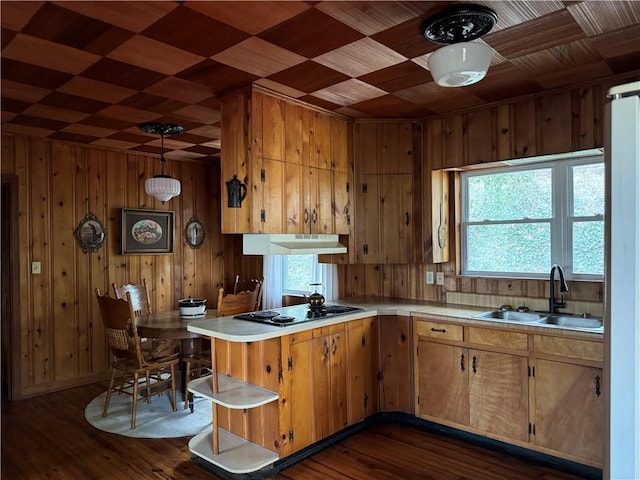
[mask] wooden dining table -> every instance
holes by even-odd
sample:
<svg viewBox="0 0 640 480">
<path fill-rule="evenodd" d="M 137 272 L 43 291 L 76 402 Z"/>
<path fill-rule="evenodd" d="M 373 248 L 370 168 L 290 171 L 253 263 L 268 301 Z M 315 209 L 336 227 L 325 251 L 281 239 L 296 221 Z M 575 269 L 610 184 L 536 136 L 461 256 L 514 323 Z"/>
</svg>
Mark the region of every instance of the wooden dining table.
<svg viewBox="0 0 640 480">
<path fill-rule="evenodd" d="M 203 336 L 186 330 L 192 318 L 186 319 L 180 316 L 180 310 L 175 311 L 152 313 L 152 314 L 136 317 L 136 324 L 139 336 L 143 338 L 168 339 L 180 339 L 180 354 L 182 358 L 200 352 L 202 345 Z M 207 318 L 216 317 L 216 310 L 207 310 L 205 316 L 199 318 Z M 182 363 L 182 378 L 185 380 L 185 373 L 184 363 Z M 186 381 L 183 380 L 183 394 L 186 394 Z"/>
</svg>

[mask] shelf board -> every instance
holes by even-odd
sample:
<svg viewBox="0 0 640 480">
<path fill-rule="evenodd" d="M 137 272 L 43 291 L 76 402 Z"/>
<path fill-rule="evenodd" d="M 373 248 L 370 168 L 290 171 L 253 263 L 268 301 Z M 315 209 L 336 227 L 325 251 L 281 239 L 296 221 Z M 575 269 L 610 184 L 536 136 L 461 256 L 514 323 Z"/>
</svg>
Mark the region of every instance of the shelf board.
<svg viewBox="0 0 640 480">
<path fill-rule="evenodd" d="M 218 393 L 213 393 L 211 376 L 197 378 L 189 382 L 188 386 L 188 390 L 196 395 L 204 397 L 215 403 L 231 409 L 241 409 L 257 407 L 278 400 L 278 393 L 244 382 L 237 380 L 222 374 L 218 374 Z"/>
<path fill-rule="evenodd" d="M 209 428 L 194 437 L 189 442 L 189 449 L 193 454 L 214 465 L 232 473 L 247 473 L 254 472 L 271 464 L 279 459 L 278 455 L 266 449 L 222 429 L 219 429 L 219 454 L 214 456 L 212 445 L 212 428 Z"/>
</svg>

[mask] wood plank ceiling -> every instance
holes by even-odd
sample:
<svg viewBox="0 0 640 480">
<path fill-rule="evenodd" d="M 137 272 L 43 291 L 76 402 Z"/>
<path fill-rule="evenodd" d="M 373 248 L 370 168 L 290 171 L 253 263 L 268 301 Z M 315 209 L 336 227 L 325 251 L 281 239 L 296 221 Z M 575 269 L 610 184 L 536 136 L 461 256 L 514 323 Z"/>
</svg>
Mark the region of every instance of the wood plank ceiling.
<svg viewBox="0 0 640 480">
<path fill-rule="evenodd" d="M 159 137 L 139 131 L 137 124 L 150 121 L 171 122 L 185 126 L 186 133 L 164 140 L 167 158 L 194 159 L 220 155 L 220 97 L 229 91 L 252 83 L 353 118 L 421 118 L 640 69 L 640 1 L 474 1 L 490 7 L 498 14 L 497 26 L 480 40 L 493 47 L 494 55 L 487 77 L 476 85 L 453 89 L 436 86 L 427 68 L 427 57 L 440 46 L 425 40 L 420 29 L 425 20 L 456 2 L 305 1 L 183 1 L 139 2 L 67 1 L 3 1 L 0 5 L 2 32 L 2 131 L 159 155 Z"/>
</svg>

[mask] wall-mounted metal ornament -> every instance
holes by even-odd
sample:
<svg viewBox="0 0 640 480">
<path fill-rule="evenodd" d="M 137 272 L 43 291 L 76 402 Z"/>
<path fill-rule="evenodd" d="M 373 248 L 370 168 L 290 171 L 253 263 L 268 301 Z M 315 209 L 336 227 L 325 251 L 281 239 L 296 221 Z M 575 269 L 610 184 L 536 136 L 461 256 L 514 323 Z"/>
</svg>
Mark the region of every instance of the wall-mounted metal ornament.
<svg viewBox="0 0 640 480">
<path fill-rule="evenodd" d="M 196 249 L 200 247 L 203 243 L 206 233 L 204 227 L 200 221 L 194 216 L 192 216 L 189 221 L 188 221 L 184 230 L 184 234 L 186 242 L 190 248 Z"/>
<path fill-rule="evenodd" d="M 101 221 L 90 211 L 80 222 L 74 233 L 80 244 L 84 253 L 88 253 L 97 252 L 104 243 L 106 239 L 106 231 Z"/>
<path fill-rule="evenodd" d="M 247 194 L 247 186 L 238 179 L 237 175 L 233 175 L 232 179 L 226 182 L 226 186 L 228 195 L 228 208 L 240 208 L 242 202 L 245 198 Z"/>
</svg>

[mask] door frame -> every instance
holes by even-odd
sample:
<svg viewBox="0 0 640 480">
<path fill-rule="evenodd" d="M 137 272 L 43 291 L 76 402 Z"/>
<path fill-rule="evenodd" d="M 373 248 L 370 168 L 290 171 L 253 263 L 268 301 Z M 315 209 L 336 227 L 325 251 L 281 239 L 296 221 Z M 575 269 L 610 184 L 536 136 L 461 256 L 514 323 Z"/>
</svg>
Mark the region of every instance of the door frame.
<svg viewBox="0 0 640 480">
<path fill-rule="evenodd" d="M 10 285 L 10 291 L 6 299 L 9 318 L 2 318 L 2 335 L 8 334 L 7 343 L 9 350 L 7 358 L 9 364 L 7 368 L 7 395 L 10 400 L 21 398 L 20 358 L 21 354 L 19 317 L 20 279 L 19 222 L 18 199 L 18 179 L 17 175 L 1 174 L 2 196 L 1 214 L 2 230 L 2 248 L 6 261 L 2 263 L 3 279 L 5 274 L 4 269 L 8 269 L 6 278 Z M 10 226 L 14 228 L 6 228 Z"/>
</svg>

